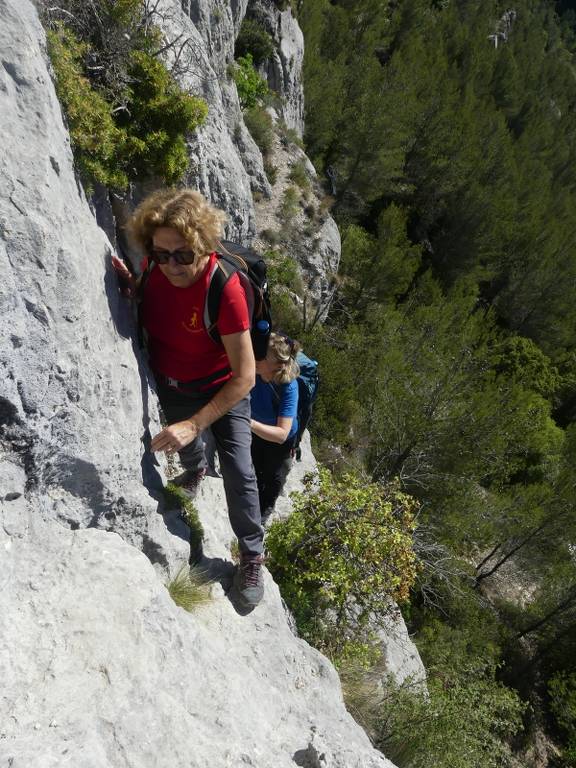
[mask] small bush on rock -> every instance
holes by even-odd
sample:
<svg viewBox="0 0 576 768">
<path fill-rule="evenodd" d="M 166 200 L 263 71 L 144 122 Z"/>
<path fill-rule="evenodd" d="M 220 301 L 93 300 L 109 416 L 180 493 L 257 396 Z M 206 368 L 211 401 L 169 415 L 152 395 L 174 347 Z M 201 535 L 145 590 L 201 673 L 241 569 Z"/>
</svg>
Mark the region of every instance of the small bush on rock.
<svg viewBox="0 0 576 768">
<path fill-rule="evenodd" d="M 262 26 L 255 20 L 245 18 L 242 23 L 238 37 L 235 46 L 235 59 L 251 54 L 255 66 L 258 66 L 271 57 L 274 52 L 274 45 L 271 37 Z"/>
<path fill-rule="evenodd" d="M 387 672 L 385 664 L 381 658 L 370 670 L 362 670 L 359 665 L 346 665 L 340 670 L 345 701 L 348 709 L 369 735 L 373 744 L 400 768 L 470 768 L 475 765 L 490 768 L 511 768 L 515 765 L 506 741 L 522 729 L 522 714 L 525 708 L 516 692 L 496 681 L 496 670 L 493 665 L 480 663 L 461 669 L 450 670 L 449 676 L 435 668 L 428 669 L 427 691 L 422 685 L 409 679 L 399 686 Z"/>
<path fill-rule="evenodd" d="M 277 166 L 273 165 L 273 164 L 266 160 L 264 163 L 264 169 L 269 183 L 273 186 L 277 180 L 278 170 Z"/>
<path fill-rule="evenodd" d="M 272 149 L 274 136 L 272 118 L 265 109 L 258 105 L 244 111 L 244 118 L 245 124 L 255 142 L 264 156 L 270 153 Z"/>
<path fill-rule="evenodd" d="M 301 196 L 299 190 L 295 187 L 291 186 L 286 188 L 282 200 L 279 212 L 281 218 L 284 223 L 290 224 L 299 211 L 301 206 L 299 205 Z"/>
<path fill-rule="evenodd" d="M 96 182 L 117 189 L 125 189 L 130 181 L 158 177 L 168 184 L 177 183 L 189 165 L 184 137 L 204 121 L 208 107 L 203 100 L 181 91 L 164 65 L 155 55 L 160 39 L 159 32 L 149 23 L 145 33 L 140 22 L 143 12 L 141 3 L 133 0 L 114 3 L 104 0 L 89 4 L 68 3 L 72 9 L 63 22 L 48 15 L 46 19 L 48 48 L 56 77 L 56 90 L 67 117 L 76 161 L 84 182 L 90 187 Z"/>
<path fill-rule="evenodd" d="M 369 653 L 373 630 L 389 610 L 391 600 L 406 601 L 416 575 L 416 557 L 412 547 L 415 501 L 396 486 L 367 483 L 360 476 L 348 475 L 337 481 L 327 469 L 322 469 L 317 480 L 308 476 L 303 494 L 294 494 L 294 509 L 290 517 L 271 526 L 267 537 L 268 565 L 296 619 L 300 631 L 305 638 L 336 661 Z"/>
<path fill-rule="evenodd" d="M 310 181 L 305 162 L 302 160 L 294 163 L 291 168 L 289 176 L 289 179 L 299 186 L 302 191 L 307 192 L 310 190 Z"/>
<path fill-rule="evenodd" d="M 292 144 L 304 149 L 304 142 L 295 129 L 288 127 L 285 122 L 281 121 L 278 124 L 277 129 L 283 146 L 288 147 Z"/>
<path fill-rule="evenodd" d="M 236 85 L 240 104 L 243 109 L 249 109 L 255 107 L 259 101 L 268 93 L 268 87 L 266 82 L 255 69 L 251 53 L 247 53 L 246 55 L 238 58 L 233 65 L 232 72 L 233 78 Z"/>
</svg>

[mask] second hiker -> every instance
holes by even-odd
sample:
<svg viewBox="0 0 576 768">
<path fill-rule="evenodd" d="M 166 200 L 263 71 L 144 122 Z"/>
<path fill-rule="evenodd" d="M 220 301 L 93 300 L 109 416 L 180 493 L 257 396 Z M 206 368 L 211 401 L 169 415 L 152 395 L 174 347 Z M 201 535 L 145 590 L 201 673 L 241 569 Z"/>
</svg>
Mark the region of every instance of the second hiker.
<svg viewBox="0 0 576 768">
<path fill-rule="evenodd" d="M 281 492 L 291 467 L 294 446 L 298 432 L 298 401 L 299 389 L 297 381 L 299 367 L 295 359 L 300 347 L 298 343 L 278 333 L 271 333 L 266 358 L 256 362 L 256 382 L 251 394 L 252 422 L 252 456 L 257 478 L 260 504 L 263 525 L 267 521 Z"/>
</svg>

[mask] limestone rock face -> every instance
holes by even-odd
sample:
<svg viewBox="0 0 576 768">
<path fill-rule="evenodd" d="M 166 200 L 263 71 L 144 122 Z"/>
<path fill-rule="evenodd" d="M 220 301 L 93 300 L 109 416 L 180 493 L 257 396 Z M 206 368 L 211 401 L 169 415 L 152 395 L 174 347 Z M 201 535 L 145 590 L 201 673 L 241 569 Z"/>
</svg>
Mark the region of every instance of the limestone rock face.
<svg viewBox="0 0 576 768">
<path fill-rule="evenodd" d="M 249 0 L 247 12 L 247 17 L 255 20 L 270 34 L 275 44 L 275 53 L 263 66 L 263 72 L 271 89 L 280 95 L 279 115 L 289 128 L 294 129 L 301 138 L 304 130 L 304 97 L 302 71 L 304 55 L 304 40 L 302 31 L 290 8 L 282 10 L 271 0 Z"/>
<path fill-rule="evenodd" d="M 184 557 L 187 543 L 170 535 L 144 482 L 151 488 L 161 488 L 161 471 L 145 448 L 157 420 L 157 409 L 148 389 L 147 372 L 134 355 L 132 336 L 134 327 L 129 308 L 120 299 L 110 267 L 110 244 L 95 222 L 74 176 L 69 139 L 46 65 L 43 33 L 32 4 L 2 0 L 0 99 L 0 260 L 3 276 L 0 286 L 0 407 L 3 447 L 26 475 L 25 487 L 37 516 L 73 527 L 93 526 L 118 530 L 127 541 L 149 552 L 164 567 Z"/>
<path fill-rule="evenodd" d="M 370 747 L 367 739 L 341 705 L 337 676 L 328 661 L 290 633 L 275 585 L 268 577 L 266 601 L 249 617 L 238 616 L 218 587 L 211 603 L 190 615 L 174 604 L 146 557 L 114 534 L 92 529 L 72 531 L 44 521 L 30 510 L 28 530 L 8 534 L 0 527 L 0 607 L 2 611 L 0 669 L 3 681 L 0 708 L 0 764 L 21 768 L 59 768 L 65 764 L 98 768 L 127 764 L 153 768 L 228 766 L 273 766 L 318 765 L 336 768 L 385 768 L 392 765 Z M 321 751 L 324 761 L 304 762 Z"/>
<path fill-rule="evenodd" d="M 188 528 L 163 511 L 158 501 L 163 470 L 146 449 L 159 421 L 146 370 L 133 343 L 134 322 L 110 268 L 110 242 L 98 227 L 74 175 L 69 140 L 47 68 L 44 35 L 30 0 L 0 0 L 0 270 L 0 495 L 0 765 L 15 768 L 60 768 L 65 765 L 93 768 L 132 765 L 140 768 L 314 766 L 329 768 L 385 768 L 391 764 L 374 749 L 344 707 L 336 673 L 327 660 L 292 634 L 277 589 L 266 572 L 266 599 L 250 616 L 239 616 L 224 593 L 232 567 L 229 545 L 232 538 L 220 479 L 209 478 L 202 487 L 197 503 L 206 533 L 206 562 L 220 574 L 209 604 L 190 615 L 171 602 L 164 582 L 188 556 Z M 239 4 L 230 5 L 237 17 L 242 11 Z"/>
<path fill-rule="evenodd" d="M 182 88 L 201 95 L 208 102 L 209 112 L 206 121 L 189 141 L 190 169 L 185 180 L 187 185 L 198 189 L 213 203 L 228 213 L 227 238 L 243 242 L 250 241 L 255 233 L 252 191 L 270 197 L 270 185 L 264 172 L 262 156 L 244 124 L 235 86 L 228 70 L 234 59 L 234 41 L 246 8 L 246 1 L 222 4 L 216 0 L 202 0 L 183 4 L 187 14 L 182 13 L 180 3 L 175 0 L 161 0 L 159 8 L 162 29 L 167 43 L 176 39 L 188 41 L 185 55 L 177 71 L 177 78 Z M 175 48 L 168 55 L 169 66 L 174 64 Z"/>
<path fill-rule="evenodd" d="M 303 281 L 307 316 L 308 323 L 317 314 L 319 319 L 324 319 L 330 306 L 334 288 L 334 279 L 340 262 L 341 242 L 339 230 L 334 220 L 329 214 L 330 199 L 322 188 L 314 167 L 303 150 L 290 134 L 286 135 L 279 130 L 273 141 L 272 150 L 268 158 L 269 165 L 274 169 L 274 180 L 271 197 L 258 202 L 255 207 L 257 234 L 254 244 L 263 251 L 275 247 L 283 254 L 296 261 L 300 268 Z M 278 127 L 278 115 L 273 112 L 273 117 Z"/>
</svg>

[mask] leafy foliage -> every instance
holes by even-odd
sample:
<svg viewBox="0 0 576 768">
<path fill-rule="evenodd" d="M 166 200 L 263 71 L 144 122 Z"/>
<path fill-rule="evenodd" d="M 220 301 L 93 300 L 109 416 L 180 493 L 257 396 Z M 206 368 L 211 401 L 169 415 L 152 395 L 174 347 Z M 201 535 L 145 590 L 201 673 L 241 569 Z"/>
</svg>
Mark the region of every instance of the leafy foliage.
<svg viewBox="0 0 576 768">
<path fill-rule="evenodd" d="M 576 759 L 576 674 L 557 673 L 549 682 L 548 687 L 551 703 L 551 708 L 556 718 L 558 724 L 564 733 L 567 741 L 567 747 L 563 756 L 563 761 L 566 766 L 572 765 Z"/>
<path fill-rule="evenodd" d="M 154 52 L 161 38 L 145 14 L 143 5 L 135 0 L 112 3 L 107 0 L 100 1 L 85 7 L 72 1 L 64 21 L 48 17 L 48 47 L 56 77 L 56 89 L 69 123 L 71 138 L 80 173 L 87 184 L 100 183 L 116 189 L 125 189 L 130 181 L 159 176 L 165 183 L 175 183 L 189 166 L 184 137 L 204 121 L 208 108 L 204 101 L 181 91 Z"/>
<path fill-rule="evenodd" d="M 308 192 L 310 188 L 310 180 L 306 166 L 305 161 L 296 161 L 291 167 L 289 175 L 289 179 L 299 186 L 302 191 Z"/>
<path fill-rule="evenodd" d="M 56 85 L 57 94 L 66 111 L 79 170 L 84 179 L 91 180 L 116 188 L 125 188 L 128 184 L 128 178 L 119 157 L 126 139 L 125 135 L 115 124 L 111 114 L 110 106 L 104 97 L 93 89 L 88 79 L 83 74 L 81 61 L 88 47 L 76 39 L 72 32 L 62 27 L 57 31 L 49 30 L 47 34 L 48 49 L 53 62 L 57 80 Z"/>
<path fill-rule="evenodd" d="M 337 481 L 323 468 L 317 481 L 309 477 L 304 493 L 295 495 L 293 512 L 289 519 L 272 524 L 267 539 L 269 567 L 297 621 L 300 630 L 307 639 L 336 659 L 368 651 L 371 633 L 390 608 L 390 600 L 406 601 L 416 570 L 416 560 L 412 547 L 414 501 L 394 487 L 366 483 L 359 477 L 348 475 Z"/>
<path fill-rule="evenodd" d="M 242 23 L 239 34 L 236 40 L 235 49 L 235 59 L 251 54 L 254 65 L 258 66 L 272 56 L 274 52 L 274 45 L 271 37 L 262 26 L 260 23 L 253 19 L 245 18 Z"/>
<path fill-rule="evenodd" d="M 499 768 L 515 765 L 507 741 L 522 730 L 522 715 L 527 707 L 515 692 L 498 681 L 498 627 L 495 618 L 476 598 L 464 591 L 461 595 L 447 594 L 444 606 L 449 615 L 448 621 L 432 617 L 417 635 L 419 649 L 426 666 L 427 676 L 425 683 L 408 679 L 400 686 L 386 675 L 386 668 L 382 658 L 366 671 L 355 665 L 343 665 L 343 684 L 346 703 L 353 715 L 366 729 L 375 745 L 401 768 L 423 768 L 428 765 L 467 768 L 471 765 L 485 765 Z M 478 632 L 479 625 L 487 629 L 482 637 Z"/>
<path fill-rule="evenodd" d="M 248 53 L 236 59 L 232 69 L 233 78 L 237 88 L 239 100 L 243 109 L 249 109 L 255 107 L 258 103 L 268 92 L 268 87 L 266 82 L 256 70 L 253 61 L 252 53 Z"/>
<path fill-rule="evenodd" d="M 270 153 L 272 148 L 274 135 L 271 115 L 261 106 L 256 104 L 244 112 L 244 121 L 252 137 L 258 146 L 264 156 Z"/>
<path fill-rule="evenodd" d="M 361 463 L 377 482 L 397 481 L 422 504 L 414 545 L 423 565 L 408 613 L 418 641 L 444 647 L 453 642 L 455 625 L 483 663 L 491 687 L 499 677 L 532 697 L 526 721 L 547 701 L 547 679 L 572 674 L 576 617 L 576 565 L 571 548 L 576 534 L 574 426 L 576 414 L 576 272 L 574 208 L 576 203 L 575 127 L 576 83 L 572 75 L 576 17 L 559 2 L 560 22 L 551 2 L 520 0 L 512 12 L 499 2 L 414 0 L 398 3 L 374 0 L 321 0 L 298 7 L 305 38 L 306 146 L 320 173 L 326 173 L 335 196 L 333 210 L 343 234 L 340 283 L 327 322 L 305 345 L 322 365 L 322 388 L 315 410 L 316 439 L 327 455 L 337 441 L 347 462 Z M 491 623 L 452 606 L 450 595 L 461 594 L 471 603 L 471 586 L 499 606 L 490 608 L 506 641 L 494 643 Z M 455 660 L 448 656 L 427 662 L 446 676 Z M 488 721 L 475 721 L 479 739 L 492 744 Z M 433 721 L 450 739 L 451 727 L 440 719 Z M 558 724 L 556 729 L 570 750 L 568 731 Z M 485 763 L 471 743 L 472 765 Z M 487 659 L 480 648 L 494 644 L 494 653 Z M 555 705 L 545 715 L 558 719 L 560 710 Z M 453 764 L 465 757 L 456 751 Z"/>
<path fill-rule="evenodd" d="M 517 695 L 494 679 L 494 669 L 475 666 L 446 680 L 443 675 L 435 676 L 434 670 L 430 671 L 428 682 L 429 697 L 413 692 L 406 686 L 395 688 L 390 682 L 378 712 L 376 744 L 398 767 L 425 768 L 431 764 L 440 768 L 468 768 L 472 765 L 482 765 L 491 768 L 503 768 L 514 765 L 506 740 L 521 730 L 521 716 L 524 708 Z"/>
</svg>

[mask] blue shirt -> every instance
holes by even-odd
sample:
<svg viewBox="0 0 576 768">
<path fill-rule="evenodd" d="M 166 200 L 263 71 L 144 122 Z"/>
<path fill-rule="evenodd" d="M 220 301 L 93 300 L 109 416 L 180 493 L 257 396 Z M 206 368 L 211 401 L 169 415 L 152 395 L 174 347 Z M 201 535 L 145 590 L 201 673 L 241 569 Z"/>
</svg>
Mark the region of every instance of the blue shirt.
<svg viewBox="0 0 576 768">
<path fill-rule="evenodd" d="M 289 383 L 280 385 L 264 382 L 257 373 L 255 386 L 251 391 L 251 411 L 253 419 L 267 425 L 276 426 L 278 417 L 286 417 L 294 419 L 287 440 L 296 435 L 298 428 L 297 410 L 298 406 L 298 384 L 296 379 Z"/>
</svg>

